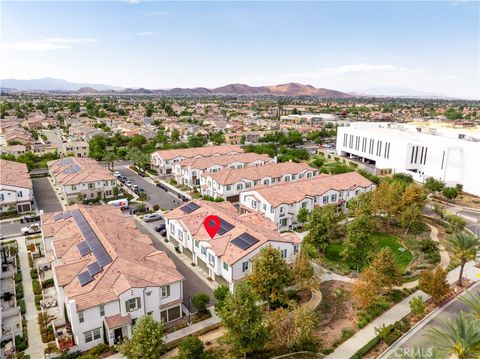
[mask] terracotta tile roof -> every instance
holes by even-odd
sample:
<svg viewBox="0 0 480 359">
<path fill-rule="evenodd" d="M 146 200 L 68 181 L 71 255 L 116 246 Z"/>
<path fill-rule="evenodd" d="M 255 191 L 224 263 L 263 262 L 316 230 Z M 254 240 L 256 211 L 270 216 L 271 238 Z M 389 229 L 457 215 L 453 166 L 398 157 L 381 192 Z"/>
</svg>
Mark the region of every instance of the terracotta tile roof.
<svg viewBox="0 0 480 359">
<path fill-rule="evenodd" d="M 215 165 L 226 166 L 236 162 L 245 163 L 250 163 L 256 161 L 263 161 L 267 162 L 275 160 L 274 159 L 265 154 L 247 153 L 240 153 L 238 154 L 228 155 L 224 155 L 208 157 L 202 157 L 184 160 L 179 163 L 182 168 L 189 167 L 203 170 L 210 167 Z"/>
<path fill-rule="evenodd" d="M 120 314 L 116 314 L 116 315 L 105 317 L 106 324 L 109 329 L 113 329 L 121 326 L 126 324 L 130 324 L 131 322 L 131 318 L 130 314 L 124 315 L 126 316 L 121 316 Z"/>
<path fill-rule="evenodd" d="M 224 168 L 218 172 L 212 173 L 204 174 L 205 177 L 210 177 L 219 184 L 225 185 L 237 183 L 243 179 L 253 180 L 251 181 L 260 180 L 265 177 L 278 178 L 286 174 L 298 174 L 304 171 L 311 171 L 318 174 L 318 169 L 312 167 L 305 163 L 285 162 L 283 163 L 274 163 L 261 166 L 254 166 L 237 169 L 228 168 Z"/>
<path fill-rule="evenodd" d="M 215 253 L 219 257 L 225 262 L 231 265 L 237 262 L 251 252 L 268 242 L 285 242 L 294 244 L 301 243 L 296 235 L 292 233 L 282 233 L 278 232 L 274 224 L 264 218 L 258 213 L 239 214 L 231 202 L 226 202 L 217 203 L 200 200 L 193 200 L 193 202 L 201 207 L 189 214 L 184 213 L 180 207 L 171 211 L 166 214 L 166 219 L 175 219 L 197 240 L 201 241 L 204 245 L 209 246 Z M 209 215 L 215 215 L 234 226 L 235 227 L 223 235 L 216 235 L 212 240 L 203 226 L 203 221 Z M 230 242 L 244 232 L 249 234 L 258 239 L 258 242 L 246 250 L 243 250 Z"/>
<path fill-rule="evenodd" d="M 0 184 L 24 188 L 32 189 L 32 182 L 30 178 L 26 164 L 17 162 L 0 159 Z"/>
<path fill-rule="evenodd" d="M 183 280 L 183 276 L 177 271 L 173 262 L 166 254 L 155 249 L 149 237 L 138 230 L 133 220 L 122 215 L 121 210 L 110 206 L 95 206 L 76 205 L 69 207 L 67 211 L 42 215 L 43 232 L 45 237 L 52 237 L 52 246 L 56 256 L 56 262 L 53 267 L 59 283 L 63 287 L 67 297 L 76 301 L 77 309 L 80 310 L 118 299 L 118 295 L 131 288 L 149 286 L 161 286 Z M 80 285 L 77 275 L 85 270 L 87 265 L 96 262 L 95 256 L 91 253 L 82 257 L 76 245 L 85 239 L 73 217 L 68 217 L 74 210 L 79 210 L 95 233 L 108 254 L 113 259 L 111 263 L 104 266 L 102 271 L 93 276 L 94 280 L 84 286 Z"/>
<path fill-rule="evenodd" d="M 373 184 L 373 183 L 356 172 L 334 175 L 321 175 L 317 177 L 309 179 L 305 179 L 295 182 L 284 182 L 269 186 L 257 186 L 242 192 L 254 191 L 259 194 L 275 208 L 281 204 L 290 204 L 297 203 L 306 198 L 319 196 L 332 189 L 340 191 L 358 187 L 358 186 L 366 188 Z"/>
<path fill-rule="evenodd" d="M 59 183 L 66 185 L 100 181 L 111 180 L 115 180 L 115 178 L 111 172 L 105 168 L 101 166 L 98 162 L 93 159 L 87 158 L 68 157 L 57 160 L 51 161 L 48 164 L 49 171 Z"/>
<path fill-rule="evenodd" d="M 231 152 L 244 153 L 243 149 L 239 146 L 233 145 L 225 145 L 221 146 L 207 146 L 199 148 L 190 148 L 180 149 L 164 150 L 155 152 L 151 155 L 156 155 L 160 157 L 165 160 L 173 159 L 179 157 L 192 158 L 196 156 L 209 156 L 226 154 Z"/>
</svg>

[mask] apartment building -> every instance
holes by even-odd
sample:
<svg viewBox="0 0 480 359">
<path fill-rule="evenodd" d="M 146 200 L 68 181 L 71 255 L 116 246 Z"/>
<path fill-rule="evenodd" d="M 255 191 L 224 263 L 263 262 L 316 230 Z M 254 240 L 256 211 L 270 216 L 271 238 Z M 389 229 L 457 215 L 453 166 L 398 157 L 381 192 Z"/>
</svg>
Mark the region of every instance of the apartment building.
<svg viewBox="0 0 480 359">
<path fill-rule="evenodd" d="M 205 173 L 215 173 L 226 167 L 231 168 L 241 168 L 255 166 L 261 166 L 270 163 L 276 163 L 276 159 L 263 154 L 249 153 L 241 153 L 237 154 L 231 154 L 207 157 L 199 157 L 191 159 L 187 159 L 176 163 L 173 168 L 173 175 L 178 184 L 188 185 L 191 189 L 200 185 L 200 177 Z"/>
<path fill-rule="evenodd" d="M 164 252 L 156 250 L 152 244 L 150 237 L 140 232 L 132 219 L 123 216 L 120 209 L 109 206 L 95 206 L 75 205 L 62 212 L 44 214 L 41 219 L 44 247 L 52 265 L 54 282 L 58 298 L 58 306 L 67 317 L 54 322 L 57 341 L 66 336 L 73 341 L 75 350 L 85 351 L 101 343 L 113 345 L 125 338 L 130 338 L 135 321 L 142 316 L 149 315 L 158 321 L 170 322 L 182 317 L 183 277 L 177 270 L 174 263 Z M 71 327 L 71 332 L 63 331 L 68 322 Z"/>
<path fill-rule="evenodd" d="M 322 174 L 314 178 L 300 180 L 296 182 L 286 182 L 280 183 L 270 186 L 260 186 L 244 191 L 240 193 L 240 203 L 242 210 L 259 212 L 267 219 L 275 224 L 281 231 L 290 230 L 298 225 L 297 216 L 301 208 L 305 208 L 309 211 L 313 210 L 315 206 L 321 206 L 332 204 L 344 209 L 348 201 L 362 193 L 372 191 L 376 185 L 356 172 L 354 172 L 336 175 L 328 175 Z"/>
<path fill-rule="evenodd" d="M 5 146 L 0 146 L 0 153 L 3 154 L 10 154 L 16 156 L 22 155 L 23 154 L 27 152 L 26 146 L 22 145 L 7 145 Z"/>
<path fill-rule="evenodd" d="M 209 146 L 198 148 L 190 148 L 158 151 L 151 154 L 151 166 L 155 169 L 162 175 L 168 175 L 172 174 L 173 166 L 177 163 L 183 160 L 201 157 L 208 157 L 232 154 L 237 154 L 245 152 L 241 147 L 234 145 L 226 145 L 224 146 Z"/>
<path fill-rule="evenodd" d="M 34 202 L 32 183 L 26 164 L 0 159 L 0 211 L 3 212 L 13 210 L 15 210 L 19 213 L 32 211 Z"/>
<path fill-rule="evenodd" d="M 87 157 L 88 155 L 89 150 L 89 146 L 88 142 L 84 141 L 71 141 L 73 142 L 69 142 L 63 143 L 62 155 L 67 156 L 71 154 L 75 157 Z"/>
<path fill-rule="evenodd" d="M 305 178 L 312 178 L 318 175 L 318 170 L 305 163 L 286 162 L 282 163 L 273 163 L 262 166 L 258 166 L 241 168 L 225 168 L 215 173 L 204 173 L 200 178 L 200 187 L 202 195 L 207 195 L 216 198 L 220 197 L 233 202 L 238 202 L 240 191 L 259 185 L 271 185 L 282 182 L 293 182 Z"/>
<path fill-rule="evenodd" d="M 231 291 L 236 283 L 245 277 L 252 270 L 252 261 L 262 248 L 269 245 L 279 249 L 287 262 L 292 262 L 300 247 L 300 240 L 294 233 L 279 233 L 274 224 L 265 219 L 258 213 L 251 213 L 239 214 L 231 202 L 218 203 L 200 200 L 194 200 L 182 206 L 171 211 L 166 214 L 166 226 L 169 239 L 186 255 L 197 265 L 205 271 L 213 279 L 222 284 L 228 285 Z M 216 215 L 221 220 L 221 228 L 212 240 L 203 226 L 204 219 L 210 215 Z"/>
<path fill-rule="evenodd" d="M 84 200 L 106 199 L 113 196 L 112 190 L 116 183 L 116 179 L 110 171 L 103 167 L 95 160 L 88 158 L 68 157 L 48 162 L 48 171 L 56 186 L 58 186 L 63 197 L 68 202 L 76 202 L 79 198 L 79 194 L 82 195 Z"/>
<path fill-rule="evenodd" d="M 338 128 L 336 148 L 337 154 L 356 159 L 370 165 L 377 174 L 404 173 L 410 174 L 416 181 L 422 182 L 428 177 L 433 177 L 444 182 L 450 186 L 462 183 L 464 191 L 480 196 L 480 167 L 470 165 L 477 162 L 480 157 L 480 129 L 470 128 L 457 129 L 441 127 L 387 123 L 369 123 L 361 122 Z"/>
</svg>

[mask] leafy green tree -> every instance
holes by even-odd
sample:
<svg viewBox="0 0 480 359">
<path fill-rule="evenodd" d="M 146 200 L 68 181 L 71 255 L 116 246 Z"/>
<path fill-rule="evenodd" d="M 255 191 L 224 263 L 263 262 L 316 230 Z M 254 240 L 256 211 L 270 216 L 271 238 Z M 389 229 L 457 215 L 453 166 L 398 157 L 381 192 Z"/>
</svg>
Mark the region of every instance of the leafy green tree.
<svg viewBox="0 0 480 359">
<path fill-rule="evenodd" d="M 200 293 L 192 297 L 192 303 L 193 307 L 197 310 L 199 314 L 204 314 L 208 312 L 207 306 L 210 301 L 210 300 L 209 296 L 205 293 Z"/>
<path fill-rule="evenodd" d="M 425 304 L 421 296 L 417 296 L 413 298 L 412 299 L 409 303 L 412 314 L 416 316 L 423 316 L 423 315 L 425 312 Z"/>
<path fill-rule="evenodd" d="M 444 354 L 454 358 L 463 359 L 476 359 L 480 357 L 480 321 L 476 320 L 472 315 L 462 311 L 460 314 L 451 319 L 446 321 L 442 321 L 442 328 L 430 327 L 427 336 L 432 342 L 434 346 Z"/>
<path fill-rule="evenodd" d="M 451 200 L 453 200 L 458 197 L 459 193 L 458 189 L 455 187 L 445 187 L 442 192 L 445 197 Z"/>
<path fill-rule="evenodd" d="M 248 281 L 261 299 L 266 302 L 268 308 L 286 303 L 287 299 L 285 288 L 291 284 L 292 280 L 292 275 L 291 270 L 282 256 L 279 250 L 270 245 L 261 249 L 259 253 L 254 259 L 252 272 L 248 277 Z"/>
<path fill-rule="evenodd" d="M 440 192 L 442 191 L 445 186 L 444 182 L 441 181 L 436 179 L 433 177 L 427 177 L 424 184 L 424 187 L 433 193 Z"/>
<path fill-rule="evenodd" d="M 456 259 L 460 261 L 460 270 L 458 284 L 460 286 L 462 286 L 462 280 L 464 268 L 467 262 L 476 258 L 477 253 L 480 249 L 480 242 L 479 238 L 475 235 L 471 233 L 464 232 L 460 232 L 455 235 L 448 238 L 447 247 L 448 250 L 453 253 L 453 255 Z"/>
<path fill-rule="evenodd" d="M 433 301 L 437 303 L 441 302 L 443 298 L 449 294 L 451 290 L 450 286 L 446 280 L 447 274 L 445 270 L 439 266 L 432 270 L 426 270 L 421 272 L 419 278 L 419 288 L 424 292 L 430 295 Z"/>
<path fill-rule="evenodd" d="M 137 148 L 131 148 L 127 153 L 126 158 L 134 163 L 134 165 L 138 167 L 143 169 L 149 164 L 150 160 L 149 156 L 148 155 Z"/>
<path fill-rule="evenodd" d="M 325 205 L 327 206 L 316 207 L 310 214 L 306 227 L 309 231 L 304 240 L 308 243 L 313 244 L 319 251 L 323 251 L 327 245 L 341 233 L 342 227 L 340 223 L 344 218 L 343 212 L 337 210 L 336 205 Z"/>
<path fill-rule="evenodd" d="M 207 143 L 207 139 L 203 136 L 201 135 L 193 135 L 189 137 L 188 142 L 188 146 L 191 147 L 195 148 L 198 147 L 202 147 Z"/>
<path fill-rule="evenodd" d="M 309 214 L 309 210 L 307 208 L 303 207 L 299 210 L 299 211 L 297 215 L 297 219 L 299 223 L 300 222 L 302 226 L 307 222 Z"/>
<path fill-rule="evenodd" d="M 118 186 L 114 186 L 112 189 L 112 193 L 114 197 L 117 197 L 119 194 L 119 190 Z"/>
<path fill-rule="evenodd" d="M 309 289 L 313 290 L 318 288 L 320 280 L 316 274 L 313 265 L 312 267 L 311 259 L 307 251 L 302 248 L 295 259 L 293 267 L 293 272 L 294 284 L 301 290 Z"/>
<path fill-rule="evenodd" d="M 369 265 L 369 267 L 373 272 L 376 280 L 381 284 L 381 288 L 385 288 L 390 289 L 394 285 L 399 284 L 401 274 L 398 268 L 398 265 L 392 252 L 389 248 L 382 248 L 376 255 L 372 261 Z"/>
<path fill-rule="evenodd" d="M 362 268 L 367 265 L 371 258 L 371 254 L 375 252 L 376 244 L 370 236 L 374 229 L 374 225 L 370 216 L 365 214 L 360 214 L 347 224 L 347 235 L 342 247 L 341 255 L 350 266 L 352 268 Z"/>
<path fill-rule="evenodd" d="M 180 133 L 178 129 L 173 129 L 173 131 L 171 133 L 170 139 L 172 143 L 178 142 L 180 139 Z"/>
<path fill-rule="evenodd" d="M 242 281 L 236 286 L 234 295 L 229 293 L 225 299 L 223 304 L 219 311 L 222 324 L 226 330 L 225 341 L 232 346 L 234 352 L 243 354 L 245 359 L 248 353 L 263 348 L 268 339 L 268 333 L 264 319 L 264 308 L 259 302 L 260 299 L 249 283 L 246 281 Z"/>
<path fill-rule="evenodd" d="M 399 223 L 400 225 L 405 231 L 404 235 L 406 236 L 410 230 L 417 231 L 421 229 L 423 225 L 422 216 L 422 211 L 419 206 L 415 204 L 411 204 L 402 210 L 402 213 L 400 214 Z"/>
<path fill-rule="evenodd" d="M 230 293 L 228 286 L 224 285 L 220 285 L 215 289 L 213 294 L 214 294 L 215 299 L 217 300 L 214 307 L 215 308 L 215 312 L 218 314 L 225 300 Z"/>
<path fill-rule="evenodd" d="M 204 357 L 204 345 L 202 341 L 197 337 L 189 336 L 184 339 L 180 343 L 178 348 L 179 354 L 179 359 L 200 359 Z"/>
<path fill-rule="evenodd" d="M 121 344 L 119 346 L 119 352 L 129 359 L 136 359 L 140 358 L 151 359 L 158 359 L 165 350 L 164 339 L 165 331 L 164 324 L 161 322 L 155 321 L 151 316 L 147 315 L 139 318 L 136 323 L 130 340 L 126 340 Z"/>
<path fill-rule="evenodd" d="M 220 145 L 223 143 L 225 143 L 225 137 L 222 131 L 217 131 L 219 132 L 215 132 L 211 133 L 209 137 L 210 141 L 216 145 Z"/>
</svg>

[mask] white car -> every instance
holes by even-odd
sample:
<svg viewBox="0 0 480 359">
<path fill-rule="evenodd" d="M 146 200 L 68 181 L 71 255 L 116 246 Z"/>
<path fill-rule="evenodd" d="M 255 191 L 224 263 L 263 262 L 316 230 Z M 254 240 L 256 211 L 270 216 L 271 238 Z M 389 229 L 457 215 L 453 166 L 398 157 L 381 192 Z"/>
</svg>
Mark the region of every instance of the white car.
<svg viewBox="0 0 480 359">
<path fill-rule="evenodd" d="M 127 187 L 131 187 L 132 185 L 132 181 L 131 180 L 127 180 L 126 182 L 125 180 L 125 184 Z"/>
<path fill-rule="evenodd" d="M 138 189 L 138 185 L 134 184 L 132 184 L 131 187 L 132 190 L 134 191 Z"/>
<path fill-rule="evenodd" d="M 117 171 L 114 171 L 113 174 L 115 177 L 120 177 L 121 175 L 121 173 Z"/>
<path fill-rule="evenodd" d="M 159 220 L 163 219 L 162 218 L 162 216 L 158 213 L 151 213 L 153 214 L 148 214 L 144 215 L 143 220 L 146 222 L 151 222 Z"/>
<path fill-rule="evenodd" d="M 41 229 L 39 224 L 35 223 L 28 226 L 24 227 L 21 228 L 21 232 L 23 235 L 27 235 L 41 233 Z"/>
</svg>

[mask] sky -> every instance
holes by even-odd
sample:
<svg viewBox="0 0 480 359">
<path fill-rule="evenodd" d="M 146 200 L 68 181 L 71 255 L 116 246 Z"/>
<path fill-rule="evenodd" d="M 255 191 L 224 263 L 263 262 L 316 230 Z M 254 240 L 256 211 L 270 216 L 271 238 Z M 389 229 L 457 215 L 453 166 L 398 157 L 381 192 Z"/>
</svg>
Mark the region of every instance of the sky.
<svg viewBox="0 0 480 359">
<path fill-rule="evenodd" d="M 391 2 L 332 1 L 328 2 L 273 1 L 157 2 L 142 0 L 123 1 L 44 1 L 1 1 L 0 78 L 31 79 L 45 77 L 61 78 L 72 82 L 99 83 L 124 87 L 162 88 L 183 87 L 214 87 L 232 83 L 245 83 L 251 85 L 267 85 L 295 82 L 349 92 L 359 92 L 371 89 L 407 88 L 420 92 L 463 98 L 480 99 L 480 2 L 457 1 Z"/>
</svg>

